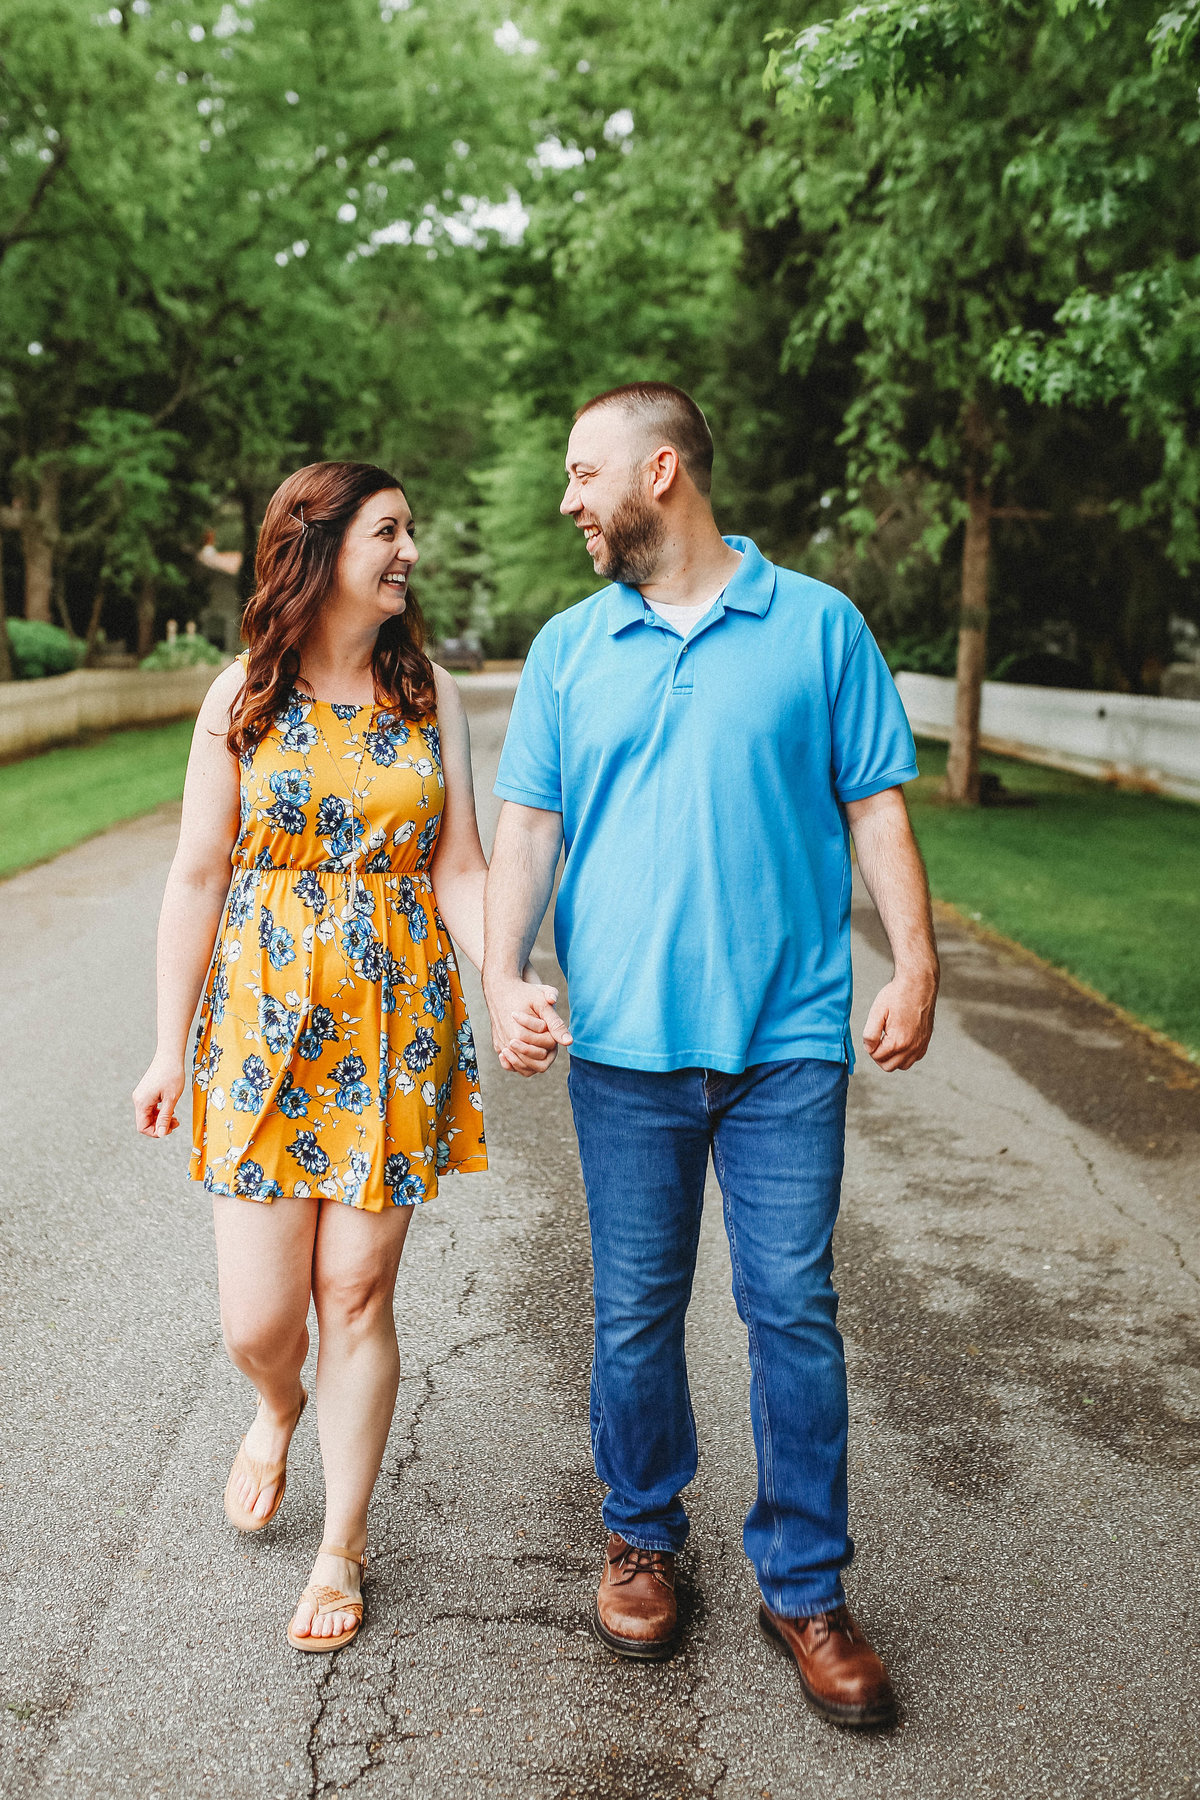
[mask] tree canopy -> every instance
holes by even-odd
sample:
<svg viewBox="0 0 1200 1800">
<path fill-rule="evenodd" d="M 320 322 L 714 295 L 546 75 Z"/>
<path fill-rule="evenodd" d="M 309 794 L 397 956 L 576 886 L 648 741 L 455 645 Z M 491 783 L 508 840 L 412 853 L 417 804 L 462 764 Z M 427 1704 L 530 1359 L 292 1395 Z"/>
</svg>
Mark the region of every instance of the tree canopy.
<svg viewBox="0 0 1200 1800">
<path fill-rule="evenodd" d="M 429 530 L 422 574 L 436 629 L 483 626 L 494 652 L 519 653 L 543 618 L 595 586 L 575 535 L 556 515 L 571 412 L 600 388 L 644 375 L 679 381 L 708 411 L 719 447 L 715 502 L 723 526 L 849 589 L 894 657 L 949 671 L 965 612 L 991 624 L 975 646 L 977 670 L 1151 690 L 1172 651 L 1172 619 L 1200 619 L 1196 160 L 1200 0 L 878 0 L 838 8 L 829 0 L 665 0 L 653 9 L 593 0 L 498 1 L 138 0 L 98 13 L 78 0 L 43 0 L 0 21 L 0 512 L 10 608 L 146 643 L 167 614 L 197 607 L 195 549 L 213 521 L 247 554 L 271 487 L 299 462 L 348 453 L 396 466 Z"/>
</svg>

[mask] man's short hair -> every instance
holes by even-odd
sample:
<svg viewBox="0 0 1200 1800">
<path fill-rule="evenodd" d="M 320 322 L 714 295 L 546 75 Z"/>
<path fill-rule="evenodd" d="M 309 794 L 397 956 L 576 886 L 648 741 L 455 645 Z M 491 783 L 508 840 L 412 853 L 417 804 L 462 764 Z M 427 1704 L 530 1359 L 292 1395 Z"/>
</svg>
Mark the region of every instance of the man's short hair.
<svg viewBox="0 0 1200 1800">
<path fill-rule="evenodd" d="M 714 452 L 713 439 L 704 415 L 697 403 L 684 391 L 668 383 L 647 381 L 630 383 L 603 392 L 578 409 L 574 415 L 576 422 L 592 410 L 610 406 L 619 407 L 642 425 L 648 438 L 668 444 L 676 450 L 685 469 L 698 491 L 707 496 L 711 491 Z"/>
</svg>

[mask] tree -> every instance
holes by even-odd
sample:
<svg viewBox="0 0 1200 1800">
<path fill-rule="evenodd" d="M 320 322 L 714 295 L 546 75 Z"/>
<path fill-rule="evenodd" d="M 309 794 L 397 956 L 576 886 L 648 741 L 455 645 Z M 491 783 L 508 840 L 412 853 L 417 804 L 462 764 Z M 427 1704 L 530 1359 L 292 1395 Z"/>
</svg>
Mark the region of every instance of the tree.
<svg viewBox="0 0 1200 1800">
<path fill-rule="evenodd" d="M 500 351 L 490 423 L 494 449 L 479 477 L 483 537 L 494 559 L 493 643 L 509 652 L 522 646 L 546 616 L 595 589 L 595 578 L 573 531 L 558 516 L 566 441 L 574 408 L 602 389 L 640 376 L 674 380 L 694 392 L 710 418 L 718 446 L 714 493 L 718 516 L 784 560 L 796 560 L 812 530 L 821 494 L 844 464 L 835 440 L 841 425 L 842 351 L 818 356 L 808 372 L 781 368 L 781 350 L 794 309 L 786 242 L 759 204 L 777 111 L 762 89 L 762 38 L 775 17 L 771 0 L 672 0 L 654 8 L 549 0 L 521 13 L 529 60 L 543 76 L 540 104 L 529 120 L 529 172 L 520 191 L 530 219 L 520 244 L 492 251 L 485 262 Z"/>
<path fill-rule="evenodd" d="M 0 470 L 10 489 L 0 523 L 21 536 L 27 616 L 48 617 L 63 557 L 84 557 L 114 589 L 141 595 L 144 631 L 150 582 L 188 568 L 201 512 L 230 490 L 242 496 L 248 527 L 279 476 L 298 462 L 330 454 L 401 456 L 419 478 L 455 480 L 464 494 L 487 346 L 465 341 L 479 246 L 490 238 L 488 187 L 501 200 L 515 159 L 508 148 L 522 89 L 494 35 L 496 16 L 485 2 L 446 9 L 380 7 L 378 0 L 346 0 L 334 10 L 316 0 L 179 0 L 172 7 L 129 4 L 98 13 L 82 0 L 48 0 L 0 22 L 0 103 L 12 167 L 14 198 L 0 219 Z"/>
<path fill-rule="evenodd" d="M 801 126 L 794 171 L 806 207 L 837 221 L 813 250 L 810 295 L 793 328 L 791 354 L 803 358 L 828 337 L 853 340 L 858 388 L 847 415 L 851 501 L 866 480 L 916 465 L 935 483 L 954 482 L 964 523 L 956 716 L 945 792 L 955 801 L 977 801 L 979 699 L 984 674 L 993 522 L 1045 515 L 1045 505 L 1027 503 L 1029 425 L 1011 391 L 1016 382 L 1036 401 L 1114 399 L 1096 372 L 1097 352 L 1119 315 L 1131 348 L 1130 309 L 1096 303 L 1096 290 L 1111 296 L 1132 292 L 1161 313 L 1162 282 L 1148 295 L 1142 272 L 1151 253 L 1177 273 L 1198 251 L 1190 181 L 1198 129 L 1191 85 L 1146 43 L 1165 29 L 1157 5 L 1059 2 L 1040 16 L 1015 0 L 875 0 L 783 37 L 767 71 Z M 1132 429 L 1159 433 L 1164 458 L 1158 476 L 1118 502 L 1125 520 L 1166 512 L 1171 552 L 1183 563 L 1195 556 L 1185 498 L 1195 498 L 1197 469 L 1178 408 L 1148 406 L 1144 380 L 1124 403 Z M 1074 509 L 1104 514 L 1115 503 L 1083 477 Z M 1161 357 L 1176 375 L 1185 350 L 1178 339 Z M 1052 345 L 1044 334 L 1054 319 L 1067 328 Z M 816 141 L 819 147 L 810 173 L 803 154 Z"/>
</svg>

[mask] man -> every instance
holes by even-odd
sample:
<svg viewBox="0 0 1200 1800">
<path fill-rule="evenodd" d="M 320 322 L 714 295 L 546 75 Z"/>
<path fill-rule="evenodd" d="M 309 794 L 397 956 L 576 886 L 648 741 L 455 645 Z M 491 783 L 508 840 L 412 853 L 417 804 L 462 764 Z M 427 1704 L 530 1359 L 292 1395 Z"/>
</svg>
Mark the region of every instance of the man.
<svg viewBox="0 0 1200 1800">
<path fill-rule="evenodd" d="M 604 1644 L 632 1658 L 667 1656 L 676 1642 L 674 1563 L 689 1530 L 680 1495 L 697 1470 L 697 1447 L 683 1351 L 709 1154 L 722 1190 L 737 1306 L 748 1333 L 758 1490 L 743 1536 L 762 1591 L 761 1628 L 793 1658 L 808 1702 L 828 1721 L 861 1728 L 890 1724 L 896 1708 L 888 1673 L 847 1612 L 840 1575 L 854 1552 L 847 1530 L 847 1394 L 830 1247 L 840 1194 L 850 1045 L 849 838 L 891 944 L 895 972 L 871 1008 L 863 1041 L 884 1070 L 907 1069 L 926 1053 L 939 980 L 926 881 L 899 785 L 917 775 L 911 735 L 890 675 L 859 613 L 839 592 L 767 562 L 748 539 L 720 537 L 709 502 L 713 444 L 702 412 L 682 391 L 643 382 L 602 394 L 575 415 L 562 510 L 583 532 L 595 570 L 611 585 L 547 623 L 529 650 L 494 788 L 503 801 L 487 889 L 484 984 L 501 1062 L 527 1073 L 521 1038 L 542 1024 L 573 1049 L 569 1085 L 587 1197 L 596 1280 L 591 1435 L 610 1539 L 593 1622 Z M 546 907 L 563 839 L 567 853 L 554 916 L 558 956 L 570 988 L 571 1033 L 548 1005 L 534 1017 L 520 975 Z"/>
</svg>

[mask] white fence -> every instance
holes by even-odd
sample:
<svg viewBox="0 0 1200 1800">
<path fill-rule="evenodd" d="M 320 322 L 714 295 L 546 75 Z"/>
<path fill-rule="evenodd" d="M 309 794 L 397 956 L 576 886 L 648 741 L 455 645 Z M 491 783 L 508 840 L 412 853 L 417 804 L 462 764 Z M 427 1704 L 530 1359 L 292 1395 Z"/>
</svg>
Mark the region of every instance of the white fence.
<svg viewBox="0 0 1200 1800">
<path fill-rule="evenodd" d="M 997 682 L 984 683 L 980 734 L 986 750 L 1096 777 L 1200 801 L 1200 701 L 1054 689 Z M 914 733 L 948 740 L 953 722 L 955 685 L 951 678 L 902 672 L 896 681 Z"/>
<path fill-rule="evenodd" d="M 0 761 L 73 739 L 82 732 L 104 730 L 195 715 L 218 670 L 211 665 L 170 671 L 126 670 L 80 670 L 58 676 L 0 684 Z"/>
</svg>

